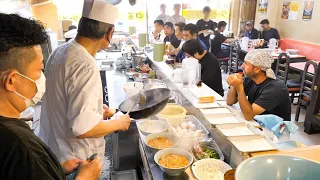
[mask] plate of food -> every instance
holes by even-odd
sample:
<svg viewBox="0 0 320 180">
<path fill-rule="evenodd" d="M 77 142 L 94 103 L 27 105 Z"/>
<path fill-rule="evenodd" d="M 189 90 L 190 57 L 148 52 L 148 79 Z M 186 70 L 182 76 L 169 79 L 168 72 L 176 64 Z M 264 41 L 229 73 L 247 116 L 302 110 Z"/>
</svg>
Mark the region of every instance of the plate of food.
<svg viewBox="0 0 320 180">
<path fill-rule="evenodd" d="M 228 164 L 220 160 L 212 159 L 202 159 L 202 160 L 195 162 L 192 166 L 192 170 L 195 177 L 200 180 L 224 180 L 224 174 L 228 171 L 232 169 Z"/>
</svg>

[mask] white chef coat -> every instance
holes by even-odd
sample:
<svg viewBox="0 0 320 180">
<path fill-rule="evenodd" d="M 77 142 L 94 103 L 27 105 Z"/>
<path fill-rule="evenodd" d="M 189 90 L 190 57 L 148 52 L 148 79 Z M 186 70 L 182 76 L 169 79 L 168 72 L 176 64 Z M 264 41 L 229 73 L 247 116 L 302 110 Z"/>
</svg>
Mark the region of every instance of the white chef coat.
<svg viewBox="0 0 320 180">
<path fill-rule="evenodd" d="M 171 22 L 175 27 L 175 23 L 176 24 L 180 22 L 186 23 L 186 19 L 182 16 L 180 15 L 177 17 L 175 17 L 175 15 L 171 16 L 167 21 L 167 22 Z"/>
<path fill-rule="evenodd" d="M 45 75 L 47 79 L 46 84 L 46 91 L 43 98 L 41 112 L 39 137 L 46 143 L 61 162 L 75 158 L 85 160 L 90 157 L 93 153 L 98 153 L 103 160 L 105 149 L 105 142 L 103 137 L 99 138 L 95 138 L 77 139 L 77 136 L 81 135 L 90 130 L 99 123 L 103 116 L 103 99 L 101 79 L 99 71 L 96 65 L 95 60 L 87 51 L 84 47 L 79 44 L 73 39 L 57 48 L 50 56 L 46 66 Z"/>
</svg>

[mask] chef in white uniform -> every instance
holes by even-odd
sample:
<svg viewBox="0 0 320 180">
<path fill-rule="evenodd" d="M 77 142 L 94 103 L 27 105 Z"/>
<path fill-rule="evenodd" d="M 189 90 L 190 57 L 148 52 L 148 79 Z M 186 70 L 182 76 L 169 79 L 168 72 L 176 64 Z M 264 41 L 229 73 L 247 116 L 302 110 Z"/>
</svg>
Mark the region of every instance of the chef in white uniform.
<svg viewBox="0 0 320 180">
<path fill-rule="evenodd" d="M 77 158 L 85 160 L 97 152 L 102 160 L 105 152 L 105 145 L 104 136 L 116 131 L 127 130 L 130 125 L 130 117 L 127 115 L 120 116 L 113 120 L 104 121 L 103 119 L 113 114 L 103 104 L 103 95 L 100 74 L 95 61 L 94 56 L 98 50 L 107 48 L 111 40 L 117 15 L 117 8 L 114 6 L 101 0 L 85 0 L 82 17 L 79 23 L 77 37 L 73 39 L 57 48 L 51 55 L 46 65 L 45 74 L 47 79 L 46 88 L 46 92 L 43 98 L 41 113 L 39 137 L 46 143 L 58 158 L 61 163 L 69 159 Z"/>
</svg>

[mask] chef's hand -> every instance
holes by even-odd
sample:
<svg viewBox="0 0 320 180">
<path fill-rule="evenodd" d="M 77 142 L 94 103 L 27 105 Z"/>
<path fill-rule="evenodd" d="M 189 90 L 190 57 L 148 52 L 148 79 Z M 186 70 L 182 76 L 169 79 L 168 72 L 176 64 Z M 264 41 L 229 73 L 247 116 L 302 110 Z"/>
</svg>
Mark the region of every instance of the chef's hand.
<svg viewBox="0 0 320 180">
<path fill-rule="evenodd" d="M 90 162 L 87 161 L 86 163 L 81 165 L 78 173 L 75 179 L 78 180 L 98 180 L 101 172 L 102 166 L 101 158 L 97 157 L 95 159 Z"/>
<path fill-rule="evenodd" d="M 84 163 L 85 163 L 85 161 L 78 159 L 71 159 L 73 160 L 69 160 L 65 162 L 64 162 L 61 164 L 63 168 L 65 174 L 69 174 L 75 171 L 79 166 L 80 165 Z"/>
<path fill-rule="evenodd" d="M 103 104 L 103 119 L 111 118 L 116 112 L 116 109 L 111 108 L 110 109 L 107 105 Z"/>
<path fill-rule="evenodd" d="M 124 131 L 128 130 L 131 122 L 130 117 L 129 115 L 121 115 L 117 117 L 118 118 L 114 120 L 118 123 L 117 124 L 118 130 L 123 131 Z"/>
<path fill-rule="evenodd" d="M 228 84 L 233 87 L 238 91 L 242 88 L 243 88 L 243 76 L 241 74 L 237 73 L 236 74 L 232 74 L 228 76 L 227 81 Z"/>
</svg>

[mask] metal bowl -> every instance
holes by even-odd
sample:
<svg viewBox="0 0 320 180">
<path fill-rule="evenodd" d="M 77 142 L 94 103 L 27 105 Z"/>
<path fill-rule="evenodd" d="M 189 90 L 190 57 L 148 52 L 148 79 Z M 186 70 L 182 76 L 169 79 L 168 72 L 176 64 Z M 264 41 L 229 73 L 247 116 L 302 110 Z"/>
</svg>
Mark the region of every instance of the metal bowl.
<svg viewBox="0 0 320 180">
<path fill-rule="evenodd" d="M 164 172 L 170 176 L 178 176 L 184 172 L 192 163 L 193 162 L 193 158 L 191 154 L 187 151 L 183 149 L 173 148 L 167 148 L 169 149 L 164 149 L 159 151 L 154 155 L 154 159 L 155 161 Z M 178 154 L 184 156 L 188 159 L 189 162 L 187 166 L 180 168 L 167 168 L 160 165 L 158 161 L 159 161 L 160 158 L 168 154 Z"/>
<path fill-rule="evenodd" d="M 149 149 L 154 153 L 158 152 L 159 150 L 163 150 L 161 149 L 155 148 L 148 145 L 148 143 L 149 141 L 158 137 L 164 137 L 169 139 L 173 142 L 173 146 L 171 148 L 175 147 L 177 145 L 178 141 L 178 140 L 173 134 L 165 133 L 167 132 L 163 132 L 161 133 L 149 134 L 147 137 L 146 135 L 145 142 Z"/>
<path fill-rule="evenodd" d="M 135 73 L 137 74 L 133 74 L 133 79 L 136 81 L 141 82 L 145 79 L 150 78 L 150 74 L 146 73 Z"/>
<path fill-rule="evenodd" d="M 261 180 L 282 179 L 298 179 L 296 180 L 318 179 L 320 176 L 320 163 L 305 159 L 297 157 L 290 156 L 284 155 L 266 155 L 262 156 L 259 156 L 247 159 L 240 164 L 237 168 L 235 175 L 235 180 L 257 180 L 257 179 Z"/>
</svg>

